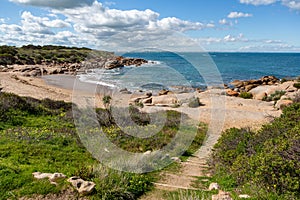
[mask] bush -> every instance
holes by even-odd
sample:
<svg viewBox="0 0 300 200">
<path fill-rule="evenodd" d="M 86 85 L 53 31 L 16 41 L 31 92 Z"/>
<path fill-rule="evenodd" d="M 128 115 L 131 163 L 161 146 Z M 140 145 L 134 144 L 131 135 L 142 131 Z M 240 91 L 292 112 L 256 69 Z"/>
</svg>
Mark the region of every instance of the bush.
<svg viewBox="0 0 300 200">
<path fill-rule="evenodd" d="M 281 97 L 287 93 L 284 91 L 274 91 L 276 92 L 268 96 L 263 98 L 263 101 L 268 101 L 268 102 L 272 101 L 276 101 L 275 102 L 279 100 L 280 100 Z"/>
<path fill-rule="evenodd" d="M 294 83 L 294 85 L 293 86 L 298 89 L 300 89 L 300 83 Z"/>
<path fill-rule="evenodd" d="M 270 124 L 264 126 L 256 133 L 243 129 L 231 129 L 226 131 L 215 146 L 211 161 L 216 176 L 224 176 L 230 174 L 241 188 L 245 186 L 253 188 L 253 195 L 258 195 L 255 190 L 255 186 L 269 193 L 274 193 L 278 196 L 274 199 L 281 199 L 281 196 L 291 195 L 296 199 L 300 197 L 300 185 L 299 181 L 300 173 L 300 151 L 299 147 L 300 143 L 300 104 L 294 104 L 284 110 L 282 116 Z"/>
<path fill-rule="evenodd" d="M 252 99 L 253 97 L 253 95 L 251 93 L 247 92 L 241 92 L 239 96 L 240 97 L 246 99 Z"/>
<path fill-rule="evenodd" d="M 202 105 L 198 97 L 193 97 L 195 98 L 191 98 L 189 101 L 188 106 L 191 108 L 196 108 Z"/>
</svg>

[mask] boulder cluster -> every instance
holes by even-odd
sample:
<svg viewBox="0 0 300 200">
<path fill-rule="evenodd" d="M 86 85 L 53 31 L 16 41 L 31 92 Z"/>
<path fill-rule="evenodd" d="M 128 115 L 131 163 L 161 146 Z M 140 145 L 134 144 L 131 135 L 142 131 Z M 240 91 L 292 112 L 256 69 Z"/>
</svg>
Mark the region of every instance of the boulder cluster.
<svg viewBox="0 0 300 200">
<path fill-rule="evenodd" d="M 137 67 L 142 65 L 148 63 L 148 61 L 143 59 L 137 58 L 112 57 L 114 58 L 100 58 L 87 60 L 80 63 L 68 63 L 60 64 L 54 63 L 48 64 L 50 63 L 45 63 L 38 65 L 16 65 L 18 64 L 7 66 L 0 66 L 0 72 L 19 72 L 22 76 L 29 77 L 37 77 L 45 75 L 63 74 L 68 75 L 74 75 L 82 73 L 86 73 L 88 71 L 92 69 L 99 69 L 103 68 L 109 70 L 117 68 L 121 68 L 125 66 L 135 66 Z"/>
<path fill-rule="evenodd" d="M 282 109 L 287 106 L 291 105 L 295 101 L 299 101 L 300 97 L 300 90 L 298 86 L 300 80 L 293 80 L 282 82 L 277 78 L 273 76 L 265 76 L 260 79 L 256 80 L 242 81 L 236 80 L 229 84 L 235 87 L 231 89 L 227 89 L 226 94 L 229 96 L 233 96 L 238 97 L 236 96 L 245 97 L 250 97 L 257 100 L 271 101 L 274 102 L 274 107 L 278 109 Z"/>
<path fill-rule="evenodd" d="M 273 76 L 265 76 L 257 80 L 250 80 L 246 81 L 236 80 L 230 83 L 234 88 L 232 89 L 228 89 L 227 91 L 227 95 L 230 96 L 239 96 L 240 93 L 244 92 L 248 92 L 253 89 L 259 86 L 264 85 L 273 85 L 281 83 L 279 82 L 281 81 L 277 78 Z"/>
<path fill-rule="evenodd" d="M 135 66 L 137 67 L 142 65 L 143 64 L 147 64 L 148 62 L 147 60 L 139 58 L 125 58 L 120 56 L 108 61 L 104 64 L 104 68 L 106 69 L 110 69 L 121 68 L 125 66 Z"/>
<path fill-rule="evenodd" d="M 131 99 L 130 99 L 129 103 L 133 105 L 138 105 L 140 104 L 148 106 L 159 106 L 172 107 L 177 105 L 178 104 L 178 100 L 174 94 L 174 93 L 168 90 L 161 90 L 158 94 L 158 96 L 153 96 L 152 93 L 149 92 L 144 95 L 135 97 Z"/>
</svg>

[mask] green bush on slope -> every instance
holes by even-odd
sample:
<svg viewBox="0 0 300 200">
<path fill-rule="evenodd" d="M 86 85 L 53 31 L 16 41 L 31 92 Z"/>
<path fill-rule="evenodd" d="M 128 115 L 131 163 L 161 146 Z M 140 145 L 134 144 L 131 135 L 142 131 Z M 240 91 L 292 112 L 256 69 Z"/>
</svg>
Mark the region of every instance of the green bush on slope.
<svg viewBox="0 0 300 200">
<path fill-rule="evenodd" d="M 224 172 L 231 175 L 232 177 L 239 186 L 251 186 L 254 192 L 254 187 L 260 188 L 269 193 L 274 193 L 278 195 L 276 198 L 285 198 L 282 196 L 290 195 L 294 198 L 299 198 L 300 192 L 300 107 L 299 103 L 286 108 L 283 112 L 282 116 L 274 120 L 271 124 L 263 126 L 262 129 L 255 133 L 244 129 L 231 129 L 226 131 L 215 146 L 211 163 L 217 176 L 224 176 Z"/>
</svg>

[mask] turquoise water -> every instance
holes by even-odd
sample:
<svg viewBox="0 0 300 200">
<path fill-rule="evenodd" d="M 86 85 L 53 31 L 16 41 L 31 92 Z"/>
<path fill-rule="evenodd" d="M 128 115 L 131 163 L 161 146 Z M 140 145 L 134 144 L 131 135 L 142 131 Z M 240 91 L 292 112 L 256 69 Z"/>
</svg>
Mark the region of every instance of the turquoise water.
<svg viewBox="0 0 300 200">
<path fill-rule="evenodd" d="M 98 69 L 86 75 L 82 75 L 80 80 L 118 88 L 139 89 L 154 89 L 169 88 L 173 86 L 204 87 L 208 85 L 220 84 L 223 83 L 227 84 L 232 81 L 237 79 L 242 80 L 257 79 L 266 75 L 273 75 L 279 78 L 300 76 L 300 53 L 183 53 L 161 52 L 143 52 L 139 53 L 129 53 L 122 55 L 128 57 L 134 57 L 143 58 L 152 61 L 151 63 L 137 68 L 132 66 L 109 71 Z"/>
</svg>

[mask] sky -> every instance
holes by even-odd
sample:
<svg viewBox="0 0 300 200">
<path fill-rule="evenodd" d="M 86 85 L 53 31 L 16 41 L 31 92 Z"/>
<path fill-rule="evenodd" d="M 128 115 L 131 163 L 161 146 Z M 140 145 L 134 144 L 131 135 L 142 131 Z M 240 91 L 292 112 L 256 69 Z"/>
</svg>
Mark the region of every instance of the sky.
<svg viewBox="0 0 300 200">
<path fill-rule="evenodd" d="M 20 46 L 29 44 L 40 45 L 59 45 L 74 46 L 113 51 L 130 51 L 135 49 L 154 48 L 166 50 L 189 51 L 198 50 L 224 52 L 300 52 L 300 0 L 228 0 L 224 1 L 218 0 L 136 0 L 41 0 L 0 0 L 0 45 L 9 45 Z"/>
</svg>

